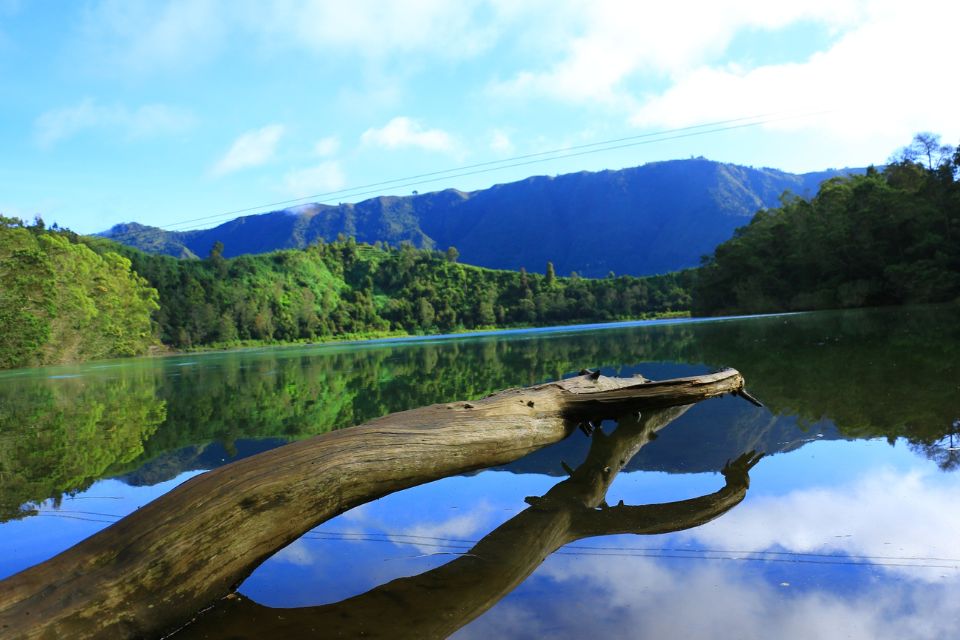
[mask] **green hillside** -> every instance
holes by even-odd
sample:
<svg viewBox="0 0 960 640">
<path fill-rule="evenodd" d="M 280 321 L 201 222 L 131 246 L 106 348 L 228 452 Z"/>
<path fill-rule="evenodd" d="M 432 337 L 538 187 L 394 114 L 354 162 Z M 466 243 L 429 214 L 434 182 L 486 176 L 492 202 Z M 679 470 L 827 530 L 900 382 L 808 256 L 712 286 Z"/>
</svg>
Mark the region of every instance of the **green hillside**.
<svg viewBox="0 0 960 640">
<path fill-rule="evenodd" d="M 225 258 L 218 243 L 204 260 L 150 254 L 106 240 L 4 218 L 0 233 L 0 368 L 35 366 L 142 354 L 158 342 L 176 348 L 284 343 L 348 337 L 438 333 L 484 328 L 608 321 L 684 311 L 689 308 L 690 271 L 648 278 L 624 277 L 592 279 L 556 276 L 549 264 L 544 275 L 486 269 L 458 263 L 456 248 L 444 252 L 358 243 L 351 238 L 328 243 L 320 241 L 307 248 Z"/>
<path fill-rule="evenodd" d="M 101 358 L 143 354 L 156 340 L 151 315 L 158 310 L 157 292 L 130 268 L 130 261 L 114 252 L 95 253 L 71 234 L 46 231 L 41 223 L 31 227 L 26 226 L 19 220 L 0 216 L 0 368 L 36 366 Z"/>
<path fill-rule="evenodd" d="M 555 276 L 549 266 L 547 275 L 486 269 L 458 263 L 456 249 L 441 252 L 358 243 L 351 238 L 328 243 L 318 242 L 305 249 L 223 258 L 219 244 L 204 260 L 180 260 L 167 256 L 151 255 L 98 239 L 85 240 L 100 251 L 122 251 L 131 259 L 134 269 L 159 291 L 160 309 L 156 317 L 162 342 L 179 348 L 206 345 L 228 345 L 254 341 L 262 343 L 309 341 L 333 337 L 433 333 L 496 327 L 606 321 L 687 310 L 692 273 L 686 272 L 643 278 L 623 276 L 600 279 Z"/>
<path fill-rule="evenodd" d="M 825 183 L 814 198 L 786 197 L 779 208 L 759 211 L 748 225 L 737 230 L 732 239 L 718 246 L 700 270 L 694 292 L 693 311 L 699 315 L 838 308 L 949 301 L 960 297 L 960 183 L 957 179 L 960 151 L 939 143 L 938 137 L 923 133 L 882 171 L 870 167 L 866 174 L 834 178 Z"/>
</svg>

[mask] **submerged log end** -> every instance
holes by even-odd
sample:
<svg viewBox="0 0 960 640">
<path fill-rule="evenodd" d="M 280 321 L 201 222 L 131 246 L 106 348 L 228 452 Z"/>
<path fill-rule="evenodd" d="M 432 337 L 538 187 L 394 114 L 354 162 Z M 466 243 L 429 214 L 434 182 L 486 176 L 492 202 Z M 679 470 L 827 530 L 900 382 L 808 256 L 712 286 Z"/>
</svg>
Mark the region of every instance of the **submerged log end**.
<svg viewBox="0 0 960 640">
<path fill-rule="evenodd" d="M 753 396 L 746 391 L 745 387 L 742 387 L 733 394 L 741 397 L 757 407 L 762 408 L 764 407 L 763 403 Z"/>
</svg>

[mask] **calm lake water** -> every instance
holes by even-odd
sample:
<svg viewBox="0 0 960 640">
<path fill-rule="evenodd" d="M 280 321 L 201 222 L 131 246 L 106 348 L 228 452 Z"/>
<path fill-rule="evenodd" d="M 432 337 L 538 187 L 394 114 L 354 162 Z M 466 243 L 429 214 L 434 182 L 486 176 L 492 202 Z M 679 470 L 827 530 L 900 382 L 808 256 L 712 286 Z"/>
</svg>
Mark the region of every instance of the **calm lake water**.
<svg viewBox="0 0 960 640">
<path fill-rule="evenodd" d="M 554 552 L 530 532 L 529 503 L 567 479 L 567 472 L 604 454 L 581 433 L 503 467 L 452 477 L 381 498 L 322 524 L 262 564 L 240 587 L 242 607 L 207 615 L 236 617 L 259 607 L 298 607 L 305 619 L 337 620 L 344 610 L 372 601 L 388 582 L 405 596 L 410 615 L 380 619 L 383 637 L 532 638 L 943 638 L 960 636 L 960 306 L 941 306 L 638 325 L 609 328 L 261 350 L 107 362 L 67 368 L 24 370 L 0 374 L 0 579 L 57 554 L 200 472 L 289 442 L 424 404 L 480 397 L 496 390 L 567 377 L 584 367 L 601 367 L 604 374 L 659 379 L 735 367 L 746 376 L 748 390 L 767 405 L 762 410 L 732 396 L 703 402 L 676 416 L 655 416 L 658 437 L 639 449 L 609 489 L 588 535 Z M 696 527 L 697 513 L 679 520 L 662 508 L 619 509 L 709 496 L 724 487 L 723 465 L 752 449 L 766 454 L 752 470 L 745 500 L 711 521 Z M 616 534 L 620 514 L 646 518 L 651 535 Z M 611 421 L 601 425 L 610 442 L 632 438 L 638 425 Z M 516 586 L 486 568 L 499 562 L 531 573 Z M 318 636 L 347 634 L 332 623 Z M 189 629 L 175 637 L 217 637 Z M 269 637 L 269 627 L 252 628 L 251 635 Z"/>
</svg>

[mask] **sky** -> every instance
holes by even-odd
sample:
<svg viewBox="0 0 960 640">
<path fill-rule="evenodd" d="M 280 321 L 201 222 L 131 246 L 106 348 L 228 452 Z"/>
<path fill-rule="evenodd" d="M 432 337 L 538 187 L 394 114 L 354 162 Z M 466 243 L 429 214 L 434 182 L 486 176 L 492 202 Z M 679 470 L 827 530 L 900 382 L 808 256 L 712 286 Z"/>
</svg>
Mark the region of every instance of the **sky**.
<svg viewBox="0 0 960 640">
<path fill-rule="evenodd" d="M 757 0 L 648 2 L 603 0 L 359 0 L 343 1 L 162 0 L 0 0 L 0 214 L 32 220 L 35 215 L 82 233 L 102 231 L 117 223 L 134 221 L 176 230 L 212 226 L 238 215 L 273 210 L 285 201 L 355 202 L 377 195 L 456 188 L 466 191 L 536 175 L 616 169 L 657 161 L 702 156 L 715 160 L 799 172 L 883 163 L 920 130 L 941 134 L 944 144 L 960 143 L 960 84 L 955 81 L 959 3 L 919 0 L 815 0 L 786 3 Z"/>
</svg>

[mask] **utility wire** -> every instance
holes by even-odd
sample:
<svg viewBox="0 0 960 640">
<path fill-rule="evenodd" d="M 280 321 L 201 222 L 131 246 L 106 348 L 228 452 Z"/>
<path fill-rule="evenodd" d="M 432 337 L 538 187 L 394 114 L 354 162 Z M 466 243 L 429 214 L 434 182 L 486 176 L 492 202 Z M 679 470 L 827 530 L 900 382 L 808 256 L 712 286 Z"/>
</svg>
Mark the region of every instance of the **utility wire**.
<svg viewBox="0 0 960 640">
<path fill-rule="evenodd" d="M 662 547 L 623 547 L 580 545 L 567 545 L 553 553 L 558 555 L 628 557 L 642 557 L 672 559 L 693 559 L 780 563 L 822 564 L 928 568 L 960 570 L 960 558 L 950 558 L 919 556 L 882 556 L 804 552 L 721 549 L 689 549 Z M 479 540 L 407 534 L 364 532 L 344 532 L 313 530 L 302 535 L 301 538 L 322 541 L 340 541 L 406 544 L 421 547 L 448 550 L 457 555 L 465 555 Z M 118 515 L 96 512 L 65 510 L 56 510 L 52 512 L 43 512 L 33 515 L 81 520 L 111 524 L 122 517 Z M 957 563 L 948 565 L 934 564 L 930 562 Z M 99 516 L 106 519 L 86 516 Z"/>
<path fill-rule="evenodd" d="M 928 568 L 960 569 L 960 564 L 929 564 L 933 562 L 960 563 L 960 559 L 954 558 L 904 556 L 881 556 L 794 552 L 782 551 L 710 549 L 688 549 L 649 547 L 623 547 L 568 545 L 554 552 L 555 555 L 630 557 L 641 557 L 675 559 L 693 559 L 780 563 L 822 564 Z M 383 542 L 414 545 L 420 547 L 444 549 L 466 552 L 479 541 L 473 540 L 400 534 L 348 533 L 313 531 L 301 536 L 308 539 L 334 541 Z M 423 542 L 414 540 L 430 540 L 435 542 Z"/>
<path fill-rule="evenodd" d="M 180 221 L 161 227 L 168 230 L 186 227 L 198 222 L 211 222 L 239 214 L 299 203 L 309 200 L 319 201 L 335 196 L 357 197 L 376 194 L 386 187 L 397 189 L 422 185 L 449 179 L 477 175 L 512 168 L 626 148 L 756 126 L 824 114 L 829 111 L 820 111 L 786 115 L 774 113 L 724 120 L 607 140 L 593 143 L 563 147 L 557 149 L 419 174 L 291 199 L 273 202 Z"/>
<path fill-rule="evenodd" d="M 452 168 L 407 176 L 399 178 L 331 191 L 229 211 L 173 223 L 172 226 L 258 210 L 265 208 L 295 203 L 311 199 L 322 199 L 333 196 L 349 194 L 354 191 L 386 186 L 411 180 L 438 176 L 450 173 L 495 165 L 565 152 L 638 139 L 654 137 L 659 135 L 751 120 L 779 115 L 775 113 L 719 121 L 650 133 L 549 150 Z M 545 158 L 545 161 L 553 158 Z"/>
</svg>

